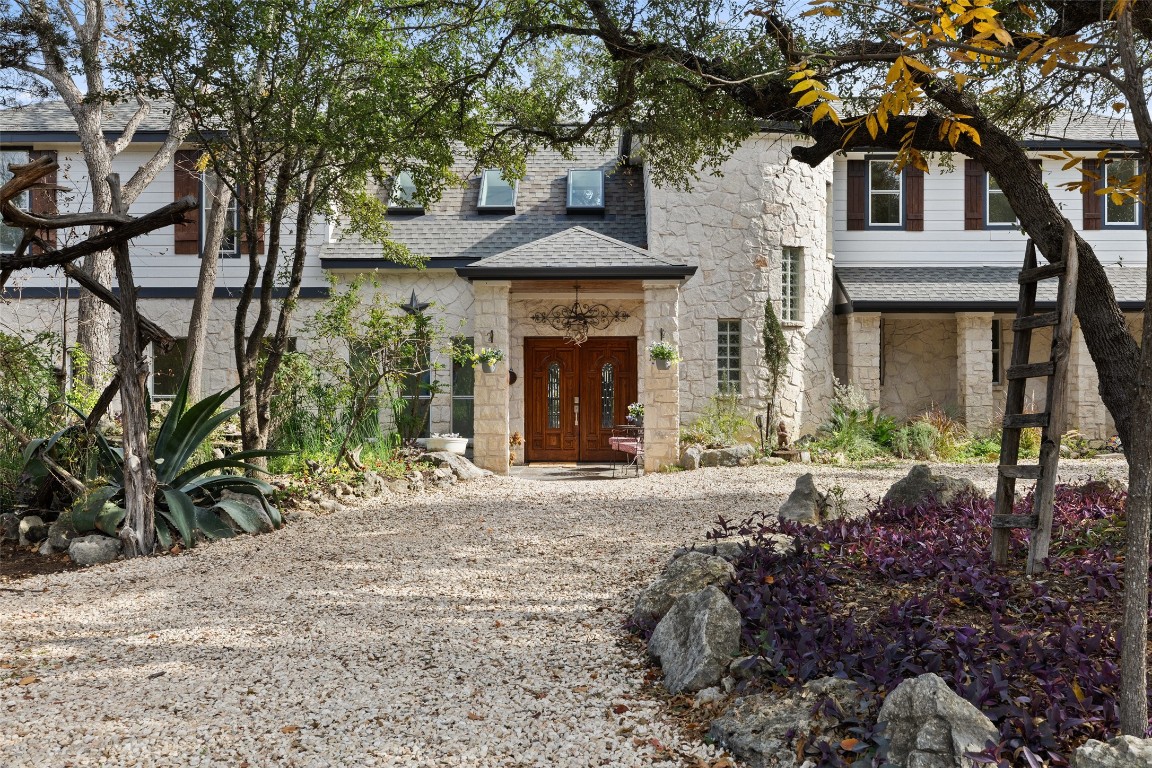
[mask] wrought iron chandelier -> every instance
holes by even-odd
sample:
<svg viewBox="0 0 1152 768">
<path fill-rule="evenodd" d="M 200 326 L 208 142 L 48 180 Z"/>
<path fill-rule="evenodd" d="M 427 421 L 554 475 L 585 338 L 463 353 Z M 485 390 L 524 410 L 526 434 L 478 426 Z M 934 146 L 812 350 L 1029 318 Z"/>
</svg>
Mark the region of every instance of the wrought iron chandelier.
<svg viewBox="0 0 1152 768">
<path fill-rule="evenodd" d="M 537 312 L 530 316 L 536 324 L 546 324 L 558 331 L 563 331 L 566 340 L 578 346 L 584 343 L 589 337 L 589 330 L 606 330 L 612 323 L 627 320 L 630 316 L 627 312 L 620 310 L 612 310 L 602 303 L 584 304 L 579 301 L 579 286 L 575 285 L 575 299 L 571 305 L 556 305 L 546 312 Z"/>
</svg>

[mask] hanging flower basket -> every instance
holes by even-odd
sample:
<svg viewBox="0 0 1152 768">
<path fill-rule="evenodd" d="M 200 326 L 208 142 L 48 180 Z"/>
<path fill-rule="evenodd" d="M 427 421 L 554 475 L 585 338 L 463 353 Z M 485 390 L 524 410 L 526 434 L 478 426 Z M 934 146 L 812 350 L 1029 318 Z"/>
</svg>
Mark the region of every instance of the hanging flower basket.
<svg viewBox="0 0 1152 768">
<path fill-rule="evenodd" d="M 658 370 L 668 370 L 672 363 L 680 361 L 678 350 L 671 343 L 663 341 L 657 341 L 648 346 L 649 359 L 654 362 Z"/>
<path fill-rule="evenodd" d="M 499 362 L 504 359 L 504 353 L 502 350 L 493 348 L 481 348 L 476 351 L 475 356 L 476 361 L 480 364 L 484 373 L 494 373 Z"/>
</svg>

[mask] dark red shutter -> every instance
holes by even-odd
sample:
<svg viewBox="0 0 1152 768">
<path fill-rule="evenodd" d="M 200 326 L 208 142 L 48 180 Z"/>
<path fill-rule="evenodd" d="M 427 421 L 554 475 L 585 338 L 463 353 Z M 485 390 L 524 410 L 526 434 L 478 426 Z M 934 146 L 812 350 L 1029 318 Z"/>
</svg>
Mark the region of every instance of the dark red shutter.
<svg viewBox="0 0 1152 768">
<path fill-rule="evenodd" d="M 1101 161 L 1097 159 L 1086 159 L 1081 163 L 1084 173 L 1084 179 L 1089 182 L 1083 194 L 1083 230 L 1100 230 L 1102 226 L 1102 197 L 1095 192 L 1103 187 L 1103 178 L 1092 178 L 1089 173 L 1093 174 L 1099 177 L 1103 172 Z"/>
<path fill-rule="evenodd" d="M 201 194 L 201 174 L 196 168 L 201 153 L 197 150 L 180 150 L 175 153 L 173 187 L 175 200 L 191 195 L 199 201 Z M 200 255 L 200 218 L 201 212 L 199 204 L 196 208 L 184 213 L 185 222 L 175 225 L 174 252 L 179 255 Z"/>
<path fill-rule="evenodd" d="M 45 189 L 33 189 L 30 193 L 29 210 L 33 215 L 42 216 L 52 216 L 58 214 L 57 191 L 55 187 L 58 181 L 57 170 L 53 170 L 42 177 L 39 181 L 53 188 Z M 29 160 L 36 160 L 44 157 L 48 157 L 55 161 L 58 153 L 54 150 L 31 150 L 29 154 Z M 56 229 L 47 229 L 40 232 L 41 237 L 55 249 L 57 241 Z"/>
<path fill-rule="evenodd" d="M 866 171 L 866 160 L 848 160 L 847 165 L 847 230 L 864 230 L 866 227 L 865 212 L 867 200 Z"/>
<path fill-rule="evenodd" d="M 979 161 L 968 159 L 965 162 L 964 191 L 964 214 L 965 230 L 978 230 L 983 229 L 985 221 L 985 209 L 986 175 L 984 167 Z"/>
<path fill-rule="evenodd" d="M 924 231 L 924 173 L 921 169 L 908 165 L 904 170 L 905 200 L 905 230 L 910 231 Z"/>
</svg>

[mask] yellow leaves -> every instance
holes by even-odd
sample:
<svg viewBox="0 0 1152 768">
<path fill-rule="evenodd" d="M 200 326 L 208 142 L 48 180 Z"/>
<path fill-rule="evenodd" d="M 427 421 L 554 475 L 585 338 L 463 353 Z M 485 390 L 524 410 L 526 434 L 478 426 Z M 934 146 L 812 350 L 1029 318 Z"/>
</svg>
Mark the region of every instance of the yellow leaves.
<svg viewBox="0 0 1152 768">
<path fill-rule="evenodd" d="M 975 144 L 980 145 L 980 136 L 978 131 L 972 126 L 962 121 L 969 116 L 963 115 L 956 115 L 950 118 L 943 118 L 939 128 L 939 139 L 947 141 L 954 149 L 962 137 L 967 137 Z"/>
<path fill-rule="evenodd" d="M 280 732 L 284 734 L 291 734 L 299 732 L 302 728 L 298 725 L 286 725 L 281 728 Z"/>
<path fill-rule="evenodd" d="M 1086 699 L 1086 696 L 1076 680 L 1072 680 L 1071 687 L 1075 697 L 1079 703 L 1083 704 Z"/>
<path fill-rule="evenodd" d="M 811 17 L 815 16 L 832 17 L 837 17 L 842 15 L 842 11 L 833 4 L 826 2 L 826 0 L 813 0 L 808 4 L 814 7 L 800 14 L 801 17 Z"/>
<path fill-rule="evenodd" d="M 797 81 L 790 93 L 794 94 L 801 93 L 795 105 L 800 108 L 816 105 L 812 113 L 812 123 L 814 124 L 826 118 L 839 126 L 840 118 L 829 102 L 840 99 L 837 95 L 828 90 L 827 86 L 815 77 L 816 72 L 812 69 L 805 68 L 798 71 L 789 76 L 789 80 Z"/>
<path fill-rule="evenodd" d="M 1123 102 L 1117 102 L 1110 105 L 1114 112 L 1121 112 L 1125 110 L 1126 106 Z"/>
<path fill-rule="evenodd" d="M 19 686 L 26 687 L 41 681 L 37 676 L 26 676 L 21 678 L 20 678 L 17 684 Z"/>
</svg>

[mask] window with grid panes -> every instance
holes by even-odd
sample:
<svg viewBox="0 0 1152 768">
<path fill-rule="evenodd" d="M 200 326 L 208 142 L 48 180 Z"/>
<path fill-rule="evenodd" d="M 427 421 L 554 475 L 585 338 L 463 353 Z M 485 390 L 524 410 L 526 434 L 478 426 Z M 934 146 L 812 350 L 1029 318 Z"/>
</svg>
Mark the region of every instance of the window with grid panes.
<svg viewBox="0 0 1152 768">
<path fill-rule="evenodd" d="M 781 320 L 791 322 L 798 322 L 802 320 L 801 308 L 802 304 L 802 291 L 801 278 L 803 271 L 803 247 L 784 247 L 781 262 Z"/>
<path fill-rule="evenodd" d="M 737 319 L 720 319 L 718 323 L 717 350 L 717 367 L 718 391 L 723 394 L 738 394 L 740 390 L 741 350 L 741 321 Z"/>
<path fill-rule="evenodd" d="M 468 438 L 474 437 L 474 397 L 475 369 L 470 362 L 462 363 L 454 359 L 452 366 L 451 392 L 452 396 L 452 416 L 451 431 Z M 457 348 L 465 348 L 471 351 L 474 347 L 474 339 L 467 337 L 462 337 L 455 340 Z"/>
<path fill-rule="evenodd" d="M 0 152 L 0 186 L 11 179 L 13 174 L 8 169 L 9 164 L 27 164 L 29 160 L 29 153 L 25 150 L 5 150 Z M 0 254 L 13 254 L 21 241 L 24 233 L 23 229 L 16 227 L 10 227 L 0 223 Z M 16 207 L 26 211 L 29 207 L 29 191 L 25 191 L 13 198 L 11 202 Z"/>
<path fill-rule="evenodd" d="M 152 347 L 153 356 L 151 370 L 151 396 L 153 400 L 164 400 L 173 399 L 177 393 L 183 374 L 187 344 L 187 338 L 177 338 L 174 345 L 166 351 L 160 351 L 156 346 Z"/>
</svg>

